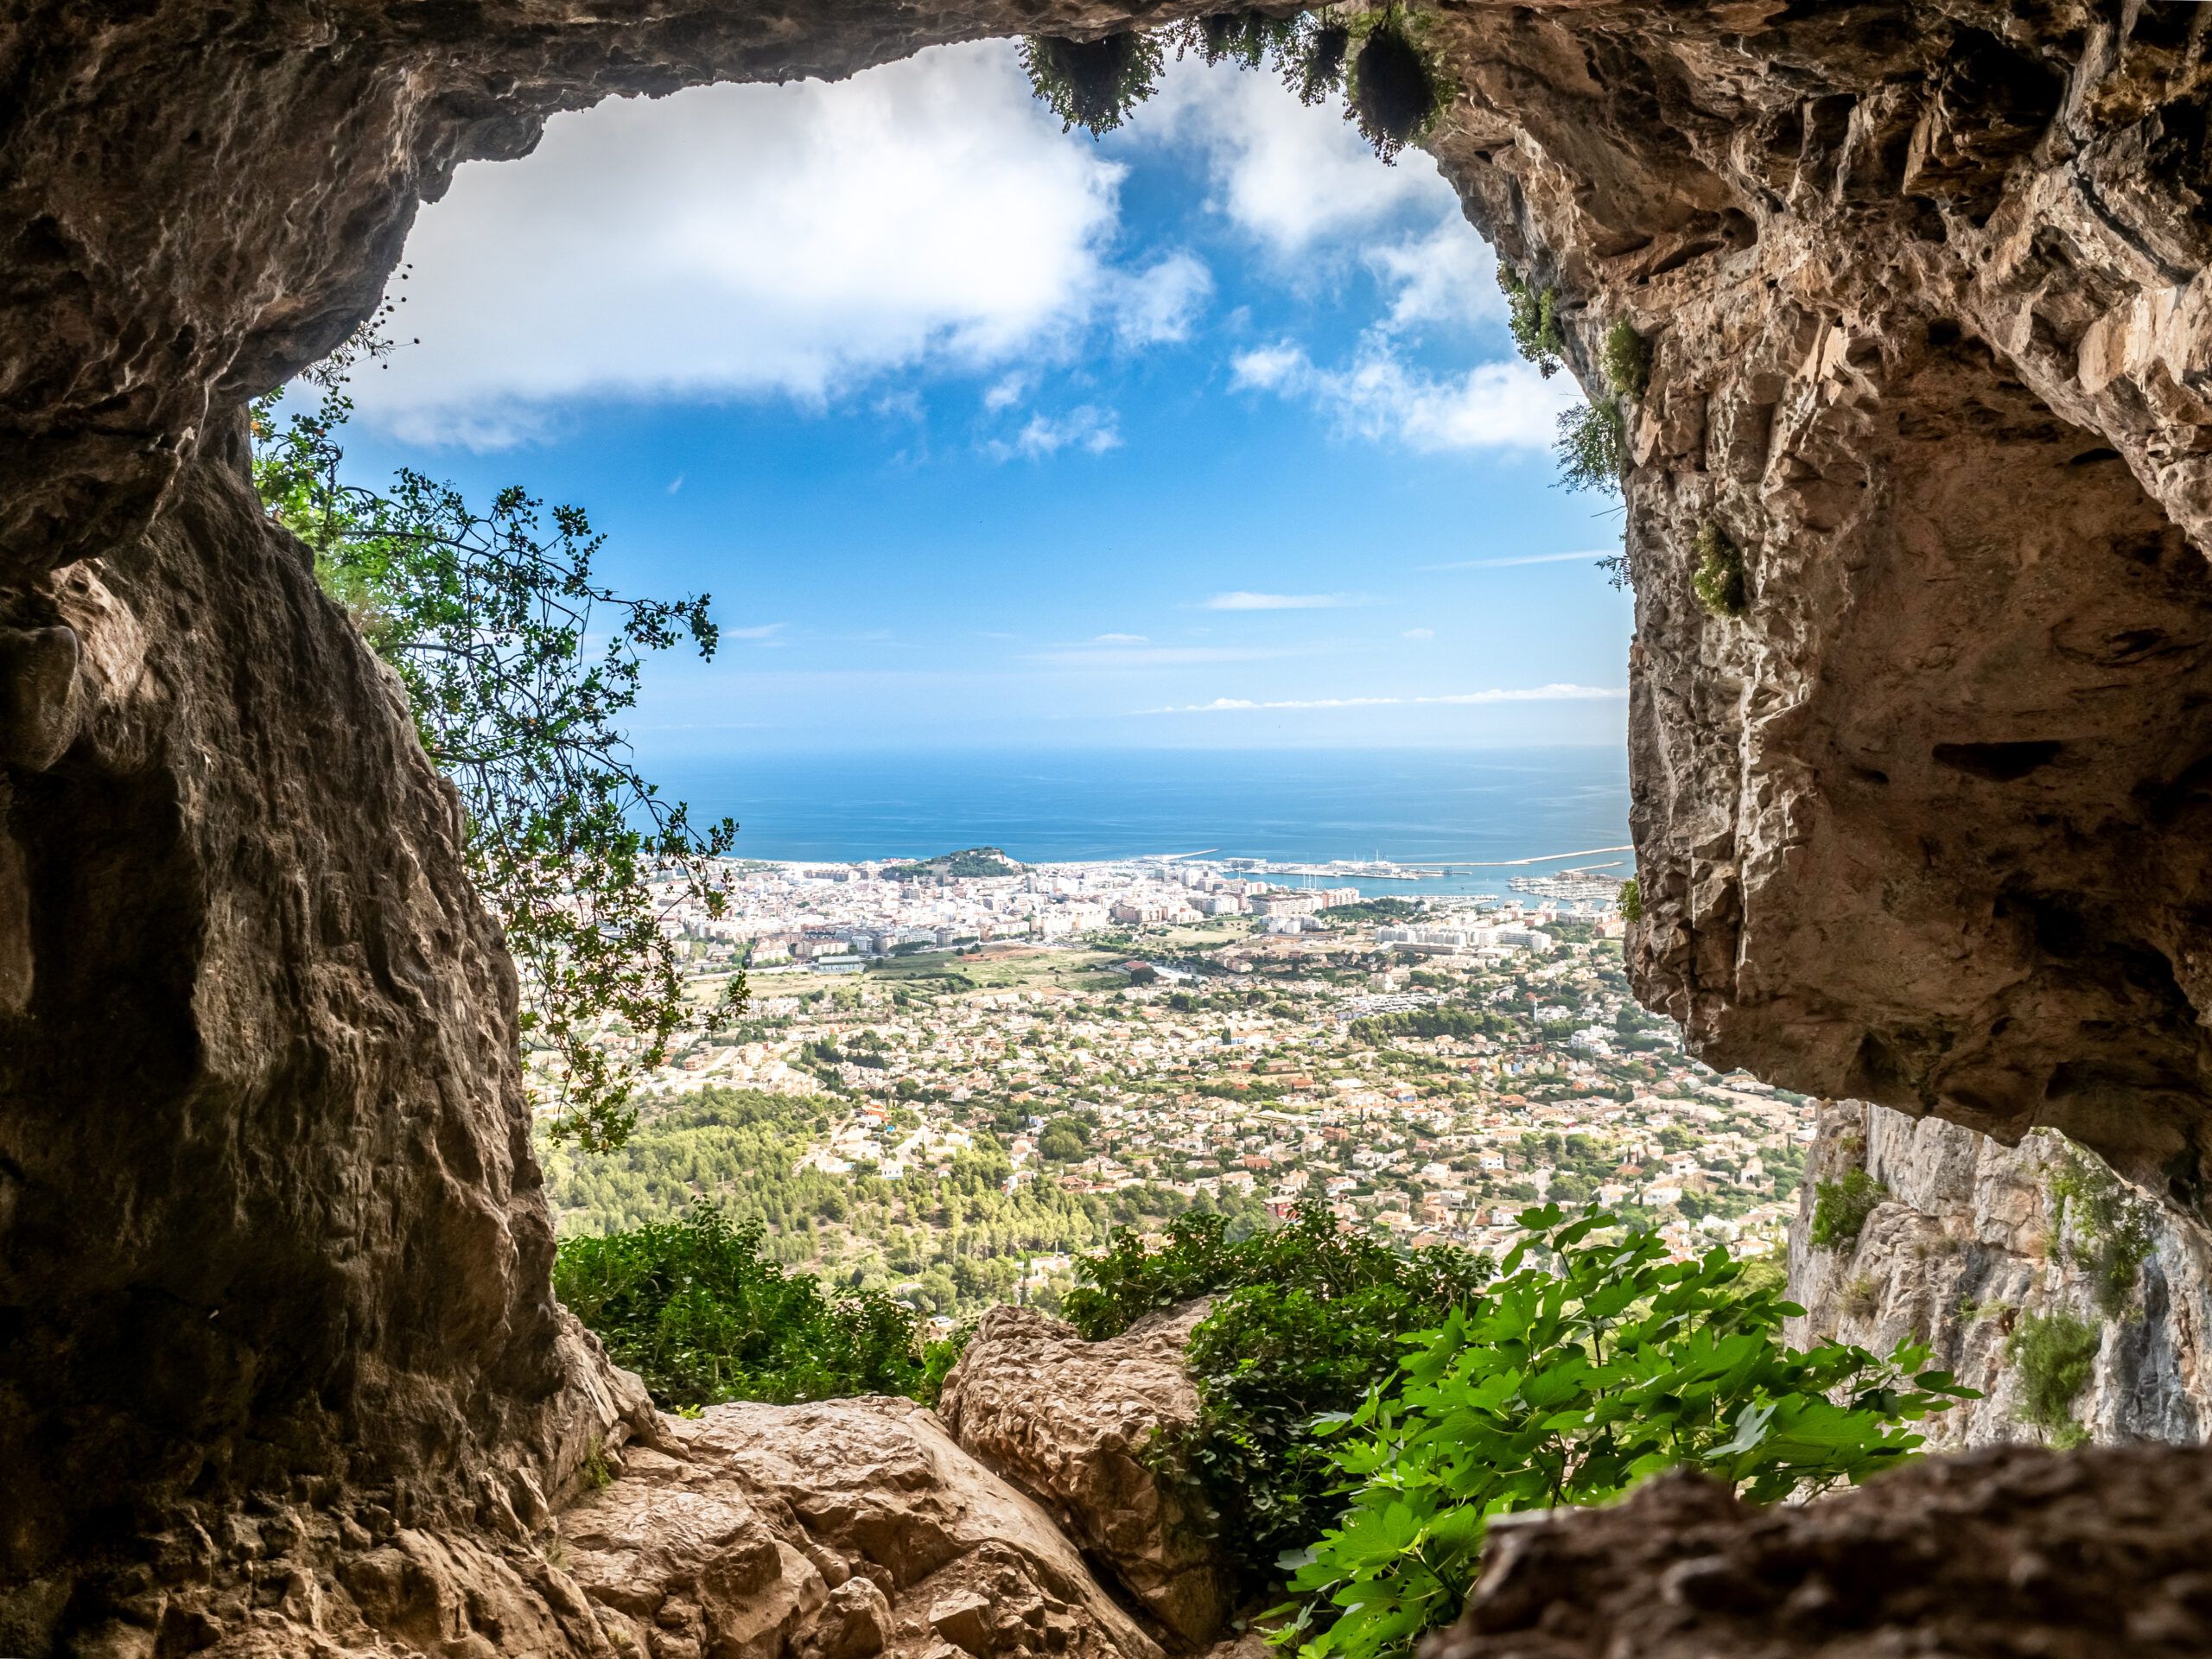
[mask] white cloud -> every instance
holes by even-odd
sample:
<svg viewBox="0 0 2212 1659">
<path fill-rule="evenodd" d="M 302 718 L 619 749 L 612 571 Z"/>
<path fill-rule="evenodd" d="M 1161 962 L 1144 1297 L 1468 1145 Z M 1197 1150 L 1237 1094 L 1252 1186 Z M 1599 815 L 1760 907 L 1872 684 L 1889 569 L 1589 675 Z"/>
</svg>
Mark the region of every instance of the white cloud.
<svg viewBox="0 0 2212 1659">
<path fill-rule="evenodd" d="M 1027 660 L 1041 665 L 1095 669 L 1127 669 L 1196 665 L 1262 660 L 1292 654 L 1284 651 L 1262 648 L 1203 646 L 1136 646 L 1097 645 L 1033 653 Z"/>
<path fill-rule="evenodd" d="M 1020 403 L 1027 394 L 1032 384 L 1032 377 L 1027 371 L 1014 371 L 1007 373 L 986 390 L 982 400 L 984 409 L 990 413 L 1001 412 Z"/>
<path fill-rule="evenodd" d="M 788 626 L 785 621 L 739 627 L 725 627 L 719 630 L 723 639 L 763 642 L 778 642 L 776 637 L 784 632 Z"/>
<path fill-rule="evenodd" d="M 1456 197 L 1427 232 L 1370 246 L 1363 256 L 1380 283 L 1394 292 L 1383 327 L 1394 333 L 1436 325 L 1459 327 L 1503 321 L 1508 309 L 1497 280 L 1496 253 L 1463 219 Z"/>
<path fill-rule="evenodd" d="M 1123 632 L 1109 632 L 1097 635 L 1089 643 L 1094 645 L 1141 645 L 1149 643 L 1146 636 Z"/>
<path fill-rule="evenodd" d="M 1427 627 L 1417 627 L 1404 630 L 1402 637 L 1410 641 L 1425 641 L 1433 640 L 1435 637 L 1435 630 Z"/>
<path fill-rule="evenodd" d="M 1168 254 L 1144 271 L 1120 276 L 1112 287 L 1116 334 L 1126 346 L 1137 346 L 1183 341 L 1187 336 L 1214 287 L 1211 271 L 1202 261 L 1185 251 Z"/>
<path fill-rule="evenodd" d="M 1142 711 L 1152 714 L 1204 713 L 1258 710 L 1316 710 L 1391 706 L 1468 705 L 1563 701 L 1616 700 L 1626 697 L 1625 689 L 1590 687 L 1567 683 L 1554 683 L 1535 688 L 1495 689 L 1465 693 L 1422 696 L 1358 696 L 1315 699 L 1258 700 L 1218 697 L 1208 702 Z"/>
<path fill-rule="evenodd" d="M 1014 459 L 1042 460 L 1071 447 L 1092 454 L 1103 454 L 1122 444 L 1115 412 L 1082 404 L 1057 418 L 1040 413 L 1033 416 L 1011 440 L 993 440 L 982 446 L 988 457 L 1002 462 Z"/>
<path fill-rule="evenodd" d="M 677 494 L 681 489 L 685 480 L 685 474 L 680 472 L 667 486 L 665 493 L 671 496 Z"/>
<path fill-rule="evenodd" d="M 463 167 L 445 200 L 425 209 L 407 250 L 413 269 L 399 330 L 421 340 L 355 388 L 363 412 L 406 439 L 496 446 L 536 436 L 558 400 L 582 395 L 785 394 L 816 401 L 874 374 L 932 361 L 976 370 L 1056 347 L 1087 322 L 1106 317 L 1139 339 L 1172 338 L 1203 296 L 1204 266 L 1183 254 L 1128 277 L 1106 264 L 1123 170 L 1087 145 L 1062 141 L 1002 41 L 939 49 L 839 82 L 704 87 L 554 118 L 536 155 L 520 162 Z"/>
<path fill-rule="evenodd" d="M 1267 611 L 1339 608 L 1358 602 L 1353 596 L 1345 594 L 1280 594 L 1244 591 L 1218 593 L 1202 601 L 1200 608 L 1220 611 Z"/>
<path fill-rule="evenodd" d="M 1457 376 L 1440 377 L 1410 367 L 1388 342 L 1370 334 L 1349 366 L 1322 370 L 1300 348 L 1284 343 L 1241 354 L 1232 364 L 1232 386 L 1305 400 L 1328 416 L 1341 432 L 1371 441 L 1395 441 L 1423 454 L 1499 448 L 1546 448 L 1555 440 L 1558 416 L 1576 401 L 1572 382 L 1543 379 L 1531 365 L 1517 360 L 1479 364 Z"/>
<path fill-rule="evenodd" d="M 1419 570 L 1436 572 L 1465 569 L 1498 569 L 1582 561 L 1594 562 L 1617 556 L 1618 549 L 1610 550 L 1581 550 L 1459 561 L 1417 567 Z"/>
<path fill-rule="evenodd" d="M 1395 167 L 1382 167 L 1334 103 L 1303 106 L 1273 73 L 1205 69 L 1192 57 L 1169 66 L 1158 95 L 1141 113 L 1133 129 L 1138 137 L 1196 143 L 1206 152 L 1214 175 L 1214 207 L 1278 257 L 1287 260 L 1307 252 L 1313 245 L 1400 215 L 1410 207 L 1459 213 L 1456 195 L 1426 154 L 1408 150 Z"/>
</svg>

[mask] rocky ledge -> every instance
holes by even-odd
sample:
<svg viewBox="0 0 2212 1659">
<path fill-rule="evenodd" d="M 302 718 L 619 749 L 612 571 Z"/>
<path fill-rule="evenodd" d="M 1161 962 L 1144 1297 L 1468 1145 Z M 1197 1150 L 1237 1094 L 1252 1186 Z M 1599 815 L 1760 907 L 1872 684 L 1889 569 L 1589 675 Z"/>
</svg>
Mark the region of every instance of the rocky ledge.
<svg viewBox="0 0 2212 1659">
<path fill-rule="evenodd" d="M 1916 1120 L 1860 1102 L 1824 1107 L 1790 1240 L 1791 1297 L 1808 1310 L 1786 1333 L 1798 1346 L 1837 1338 L 1885 1353 L 1904 1339 L 1928 1344 L 1935 1361 L 1983 1395 L 1930 1421 L 1930 1444 L 1944 1448 L 2041 1439 L 2050 1431 L 2032 1423 L 2013 1339 L 2027 1320 L 2059 1320 L 2090 1353 L 2068 1412 L 2080 1431 L 2100 1441 L 2202 1442 L 2212 1429 L 2212 1242 L 2200 1225 L 2121 1187 L 2050 1134 L 2036 1135 L 2015 1148 L 1938 1119 Z M 1844 1179 L 1863 1171 L 1872 1205 L 1857 1236 L 1816 1243 L 1814 1226 L 1818 1184 Z"/>
</svg>

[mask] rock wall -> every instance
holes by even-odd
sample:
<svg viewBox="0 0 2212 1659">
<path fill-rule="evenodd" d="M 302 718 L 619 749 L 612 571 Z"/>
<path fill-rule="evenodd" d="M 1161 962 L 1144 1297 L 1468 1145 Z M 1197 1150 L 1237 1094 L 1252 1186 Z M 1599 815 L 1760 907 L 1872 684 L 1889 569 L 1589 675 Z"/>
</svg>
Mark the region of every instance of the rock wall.
<svg viewBox="0 0 2212 1659">
<path fill-rule="evenodd" d="M 1646 918 L 1630 940 L 1635 981 L 1707 1057 L 1816 1095 L 1867 1098 L 2012 1138 L 2051 1123 L 2189 1208 L 2202 1192 L 2209 963 L 2199 944 L 2212 748 L 2212 217 L 2204 192 L 2207 18 L 2198 7 L 1937 3 L 1920 4 L 1458 7 L 1435 24 L 1468 94 L 1438 154 L 1505 254 L 1565 302 L 1570 364 L 1592 386 L 1604 332 L 1626 320 L 1652 346 L 1650 386 L 1630 410 L 1627 553 L 1638 600 L 1630 681 L 1633 820 Z M 1742 551 L 1750 602 L 1741 617 L 1709 614 L 1690 588 L 1697 539 L 1711 524 Z"/>
<path fill-rule="evenodd" d="M 1662 1476 L 1610 1510 L 1522 1516 L 1492 1535 L 1480 1578 L 1459 1620 L 1421 1644 L 1419 1659 L 1885 1659 L 1904 1654 L 1993 1659 L 2186 1659 L 2212 1649 L 2212 1534 L 2202 1519 L 2212 1499 L 2212 1453 L 2170 1448 L 2099 1447 L 2065 1458 L 2016 1446 L 1988 1449 L 1899 1470 L 1867 1488 L 1816 1503 L 1753 1509 L 1696 1475 Z"/>
<path fill-rule="evenodd" d="M 2005 1351 L 2021 1318 L 2064 1314 L 2101 1333 L 2100 1351 L 2072 1415 L 2095 1440 L 2202 1442 L 2212 1430 L 2212 1242 L 2198 1224 L 2139 1199 L 2132 1209 L 2147 1228 L 2143 1260 L 2107 1297 L 2094 1263 L 2096 1243 L 2078 1201 L 2065 1197 L 2070 1160 L 2063 1142 L 2041 1134 L 2014 1148 L 1942 1120 L 1912 1120 L 1878 1107 L 1847 1102 L 1823 1108 L 1790 1242 L 1790 1295 L 1808 1311 L 1786 1334 L 1796 1345 L 1837 1338 L 1885 1353 L 1904 1339 L 1928 1343 L 1937 1363 L 1985 1395 L 1933 1421 L 1930 1445 L 1947 1447 L 2043 1439 L 2023 1414 L 2019 1370 Z M 1817 1182 L 1840 1179 L 1859 1168 L 1888 1190 L 1853 1242 L 1823 1249 L 1812 1240 Z"/>
<path fill-rule="evenodd" d="M 255 1492 L 289 1503 L 341 1483 L 353 1498 L 407 1517 L 545 1508 L 593 1438 L 612 1435 L 625 1409 L 549 1289 L 552 1237 L 516 1074 L 514 970 L 462 873 L 456 803 L 410 736 L 397 685 L 316 588 L 302 550 L 265 529 L 242 469 L 243 424 L 234 416 L 176 478 L 162 521 L 134 543 L 0 596 L 0 660 L 10 664 L 0 804 L 0 1651 L 39 1652 L 46 1624 L 96 1624 L 110 1615 L 102 1567 L 145 1550 L 179 1510 L 212 1516 Z"/>
<path fill-rule="evenodd" d="M 460 867 L 450 801 L 416 748 L 392 690 L 242 481 L 242 404 L 322 353 L 372 308 L 416 210 L 463 159 L 522 154 L 550 111 L 721 78 L 845 73 L 943 41 L 1032 29 L 1091 30 L 1193 9 L 1071 0 L 623 0 L 18 3 L 0 17 L 0 1648 L 130 1651 L 180 1539 L 262 1507 L 307 1506 L 334 1549 L 430 1518 L 480 1540 L 568 1485 L 592 1446 L 643 1422 L 550 1300 L 547 1230 L 515 1078 L 512 971 Z M 1626 319 L 1653 346 L 1651 384 L 1630 409 L 1627 546 L 1639 613 L 1630 669 L 1635 835 L 1647 915 L 1630 939 L 1636 981 L 1708 1057 L 1815 1093 L 1868 1098 L 2014 1139 L 2054 1124 L 2186 1212 L 2203 1206 L 2212 960 L 2202 947 L 2212 824 L 2212 372 L 2207 8 L 2128 0 L 1463 1 L 1420 14 L 1457 87 L 1433 146 L 1477 222 L 1564 306 L 1569 365 L 1592 387 L 1601 337 Z M 1749 607 L 1709 616 L 1691 596 L 1690 550 L 1709 523 L 1743 550 Z M 222 1571 L 282 1600 L 247 1541 Z"/>
</svg>

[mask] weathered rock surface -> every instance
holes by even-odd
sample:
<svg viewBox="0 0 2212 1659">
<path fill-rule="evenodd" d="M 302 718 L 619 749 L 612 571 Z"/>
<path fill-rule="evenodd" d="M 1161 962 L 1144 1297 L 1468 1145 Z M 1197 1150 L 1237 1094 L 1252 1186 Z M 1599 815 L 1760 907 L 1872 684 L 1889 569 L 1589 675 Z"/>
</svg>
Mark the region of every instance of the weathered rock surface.
<svg viewBox="0 0 2212 1659">
<path fill-rule="evenodd" d="M 463 874 L 455 803 L 407 730 L 396 683 L 317 588 L 299 548 L 265 529 L 234 448 L 210 448 L 181 472 L 162 523 L 139 541 L 0 595 L 13 747 L 0 773 L 0 1653 L 41 1653 L 68 1628 L 106 1620 L 109 1593 L 141 1605 L 136 1566 L 163 1530 L 257 1496 L 295 1504 L 336 1486 L 415 1525 L 498 1523 L 557 1499 L 587 1448 L 641 1410 L 550 1295 L 551 1234 L 516 1072 L 514 969 Z"/>
<path fill-rule="evenodd" d="M 614 1648 L 661 1659 L 869 1659 L 874 1655 L 982 1659 L 1051 1654 L 1074 1659 L 1160 1659 L 1160 1649 L 1103 1591 L 1046 1512 L 956 1446 L 936 1414 L 906 1400 L 875 1398 L 790 1407 L 731 1405 L 711 1408 L 697 1421 L 667 1420 L 661 1447 L 629 1452 L 623 1477 L 580 1502 L 562 1521 L 570 1574 L 595 1604 Z"/>
<path fill-rule="evenodd" d="M 2122 1313 L 2107 1313 L 2093 1270 L 2084 1263 L 2080 1209 L 2056 1195 L 2065 1158 L 2063 1144 L 2040 1135 L 2013 1148 L 1941 1120 L 1916 1120 L 1857 1102 L 1823 1108 L 1790 1243 L 1791 1297 L 1808 1310 L 1786 1333 L 1795 1344 L 1838 1338 L 1885 1353 L 1904 1339 L 1928 1342 L 1937 1363 L 1985 1395 L 1947 1412 L 1927 1426 L 1932 1446 L 1974 1446 L 2040 1438 L 2020 1415 L 2018 1376 L 2005 1350 L 2019 1318 L 2061 1312 L 2102 1330 L 2102 1348 L 2075 1410 L 2075 1420 L 2099 1440 L 2202 1441 L 2212 1428 L 2212 1371 L 2206 1361 L 2212 1334 L 2212 1250 L 2197 1224 L 2145 1202 L 2138 1212 L 2149 1226 L 2148 1249 Z M 1851 1249 L 1820 1249 L 1810 1243 L 1815 1185 L 1861 1166 L 1890 1191 Z M 2060 1248 L 2062 1227 L 2075 1248 Z"/>
<path fill-rule="evenodd" d="M 2019 1447 L 1988 1449 L 1899 1470 L 1860 1490 L 1809 1505 L 1750 1510 L 1714 1484 L 1686 1474 L 1656 1480 L 1613 1509 L 1524 1520 L 1493 1534 L 1478 1585 L 1459 1621 L 1421 1646 L 1421 1659 L 1886 1659 L 1907 1654 L 1973 1659 L 2180 1659 L 2212 1649 L 2212 1453 L 2159 1447 L 2094 1448 L 2066 1456 Z"/>
<path fill-rule="evenodd" d="M 1815 1095 L 1868 1098 L 2016 1139 L 2037 1122 L 2056 1126 L 2187 1208 L 2202 1195 L 2212 962 L 2202 947 L 2212 760 L 2212 219 L 2201 163 L 2208 84 L 2202 9 L 2078 3 L 1796 6 L 1751 4 L 1458 6 L 1436 23 L 1468 94 L 1436 148 L 1476 218 L 1532 279 L 1561 293 L 1572 365 L 1593 386 L 1601 335 L 1624 320 L 1651 345 L 1650 385 L 1630 406 L 1627 556 L 1638 600 L 1630 681 L 1633 820 L 1645 918 L 1630 941 L 1639 992 L 1681 1021 L 1701 1054 Z M 1699 531 L 1712 523 L 1743 553 L 1750 601 L 1741 617 L 1708 614 L 1689 585 Z"/>
<path fill-rule="evenodd" d="M 1119 1338 L 1089 1343 L 1067 1324 L 1032 1309 L 1001 1306 L 985 1314 L 962 1358 L 946 1378 L 938 1410 L 963 1447 L 1046 1506 L 1090 1559 L 1185 1648 L 1202 1648 L 1222 1635 L 1234 1606 L 1230 1575 L 1206 1539 L 1204 1497 L 1155 1471 L 1146 1459 L 1156 1433 L 1188 1427 L 1198 1420 L 1198 1398 L 1183 1368 L 1184 1347 L 1207 1305 L 1201 1302 L 1144 1319 Z"/>
<path fill-rule="evenodd" d="M 515 1065 L 512 970 L 462 873 L 451 802 L 417 751 L 394 691 L 240 481 L 241 404 L 323 353 L 372 309 L 416 209 L 464 159 L 521 154 L 550 111 L 720 78 L 846 73 L 941 40 L 1164 17 L 1184 5 L 880 0 L 479 0 L 471 5 L 22 0 L 0 18 L 0 1649 L 124 1652 L 200 1643 L 159 1576 L 253 1506 L 326 1517 L 301 1529 L 339 1554 L 397 1549 L 404 1531 L 492 1557 L 510 1520 L 569 1486 L 591 1438 L 623 1422 L 605 1366 L 558 1321 Z M 1653 345 L 1651 383 L 1630 410 L 1627 550 L 1639 611 L 1630 672 L 1635 834 L 1647 917 L 1630 939 L 1637 982 L 1707 1056 L 1815 1094 L 1871 1098 L 2013 1139 L 2054 1124 L 2188 1211 L 2207 1193 L 2212 828 L 2212 8 L 2124 1 L 1465 0 L 1427 22 L 1461 91 L 1433 144 L 1474 219 L 1564 305 L 1569 364 L 1592 385 L 1601 335 L 1625 318 Z M 1711 617 L 1691 597 L 1688 549 L 1709 520 L 1744 552 L 1747 613 Z M 1968 1496 L 2053 1528 L 2116 1495 L 2095 1484 L 2049 1503 L 1993 1464 Z M 494 1636 L 442 1592 L 423 1617 L 448 1651 L 531 1650 L 540 1635 Z M 515 1577 L 548 1623 L 481 1592 L 503 1630 L 565 1630 L 563 1579 Z M 2030 1556 L 1989 1537 L 1974 1559 L 2067 1588 L 2092 1555 Z M 2139 1464 L 2177 1507 L 2200 1463 Z M 1853 1502 L 1863 1518 L 1923 1489 L 1907 1484 Z M 267 1613 L 290 1592 L 260 1578 L 246 1606 Z"/>
</svg>

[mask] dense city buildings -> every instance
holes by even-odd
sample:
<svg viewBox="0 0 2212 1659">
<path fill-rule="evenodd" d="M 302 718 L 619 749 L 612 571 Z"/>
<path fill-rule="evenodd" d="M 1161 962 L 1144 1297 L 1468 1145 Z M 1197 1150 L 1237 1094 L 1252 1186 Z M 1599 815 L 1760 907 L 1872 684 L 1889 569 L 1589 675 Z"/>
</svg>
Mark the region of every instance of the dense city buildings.
<svg viewBox="0 0 2212 1659">
<path fill-rule="evenodd" d="M 779 1258 L 914 1297 L 949 1317 L 1008 1294 L 1053 1297 L 1073 1252 L 1096 1246 L 1116 1224 L 1155 1231 L 1192 1206 L 1258 1218 L 1309 1198 L 1396 1239 L 1498 1250 L 1512 1238 L 1518 1211 L 1541 1199 L 1647 1215 L 1677 1251 L 1772 1252 L 1789 1215 L 1812 1118 L 1799 1099 L 1686 1059 L 1673 1027 L 1637 1007 L 1621 971 L 1618 918 L 1594 879 L 1510 896 L 1374 897 L 1324 871 L 1287 879 L 1185 858 L 1025 867 L 984 850 L 921 864 L 731 865 L 728 913 L 674 915 L 703 1005 L 748 961 L 752 1001 L 736 1026 L 693 1028 L 639 1091 L 640 1124 L 627 1149 L 603 1157 L 553 1150 L 550 1184 L 567 1228 L 607 1229 L 664 1217 L 704 1198 L 762 1219 Z"/>
</svg>

